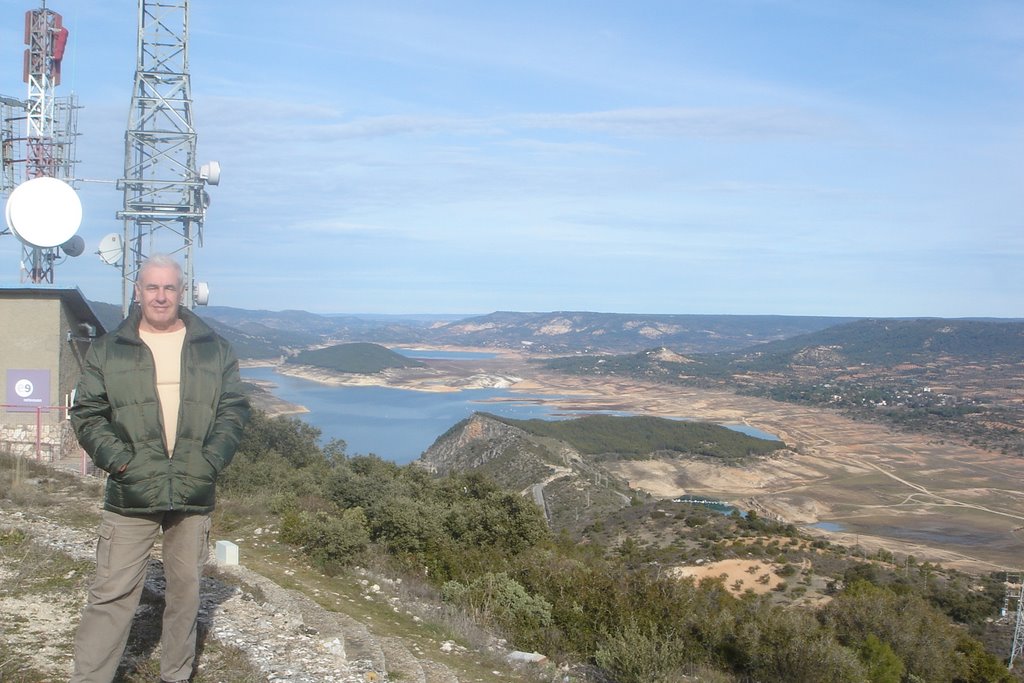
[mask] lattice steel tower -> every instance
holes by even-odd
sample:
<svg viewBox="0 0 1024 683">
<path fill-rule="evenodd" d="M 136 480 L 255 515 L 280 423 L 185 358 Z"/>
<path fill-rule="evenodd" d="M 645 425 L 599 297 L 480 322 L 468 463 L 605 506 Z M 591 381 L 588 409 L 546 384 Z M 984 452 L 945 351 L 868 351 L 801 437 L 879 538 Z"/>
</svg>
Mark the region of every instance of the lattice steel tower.
<svg viewBox="0 0 1024 683">
<path fill-rule="evenodd" d="M 1011 651 L 1009 659 L 1009 668 L 1012 672 L 1016 660 L 1018 659 L 1024 650 L 1024 582 L 1019 574 L 1012 579 L 1008 577 L 1007 581 L 1010 586 L 1017 588 L 1012 581 L 1016 581 L 1019 585 L 1017 596 L 1014 633 L 1011 646 Z"/>
<path fill-rule="evenodd" d="M 153 253 L 183 254 L 184 287 L 182 303 L 189 308 L 198 303 L 205 303 L 206 284 L 194 282 L 194 259 L 196 246 L 202 246 L 204 217 L 210 199 L 204 186 L 219 183 L 219 166 L 214 161 L 198 169 L 196 161 L 196 132 L 193 125 L 188 53 L 189 0 L 139 1 L 138 20 L 137 63 L 128 125 L 126 130 L 124 176 L 117 185 L 123 192 L 123 208 L 116 216 L 124 221 L 122 270 L 123 308 L 126 314 L 133 297 L 133 286 L 142 262 Z"/>
<path fill-rule="evenodd" d="M 69 34 L 59 13 L 46 8 L 45 0 L 39 9 L 29 10 L 25 14 L 23 78 L 28 87 L 25 101 L 10 97 L 0 97 L 0 137 L 2 141 L 2 172 L 0 176 L 0 193 L 9 194 L 23 182 L 41 177 L 58 178 L 74 186 L 74 152 L 77 135 L 77 112 L 79 108 L 75 95 L 56 97 L 56 87 L 61 83 L 61 66 Z M 22 241 L 21 282 L 52 283 L 54 279 L 54 264 L 65 254 L 75 256 L 81 253 L 82 243 L 79 237 L 77 243 L 43 248 Z"/>
</svg>

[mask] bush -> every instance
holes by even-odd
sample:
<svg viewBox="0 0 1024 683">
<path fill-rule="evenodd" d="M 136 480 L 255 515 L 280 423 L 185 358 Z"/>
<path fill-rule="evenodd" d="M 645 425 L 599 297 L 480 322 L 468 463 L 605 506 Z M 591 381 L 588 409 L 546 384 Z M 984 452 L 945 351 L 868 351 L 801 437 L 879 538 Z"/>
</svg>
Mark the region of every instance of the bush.
<svg viewBox="0 0 1024 683">
<path fill-rule="evenodd" d="M 539 647 L 544 640 L 544 631 L 552 624 L 551 605 L 541 597 L 530 595 L 522 585 L 503 572 L 498 574 L 486 573 L 466 585 L 453 581 L 446 582 L 442 589 L 443 599 L 468 611 L 476 619 L 487 625 L 499 628 L 519 647 Z"/>
<path fill-rule="evenodd" d="M 968 677 L 963 670 L 965 666 L 976 671 L 988 671 L 987 658 L 995 659 L 985 654 L 979 645 L 921 597 L 912 595 L 900 595 L 887 588 L 875 586 L 864 581 L 857 581 L 850 585 L 823 610 L 822 617 L 844 643 L 857 646 L 867 641 L 869 634 L 888 645 L 901 660 L 905 668 L 904 679 L 912 675 L 928 681 L 985 680 Z"/>
<path fill-rule="evenodd" d="M 247 454 L 254 460 L 258 460 L 270 453 L 278 454 L 294 467 L 301 468 L 325 459 L 318 444 L 321 433 L 319 429 L 297 418 L 285 416 L 269 417 L 262 411 L 254 411 L 239 443 L 238 452 Z"/>
<path fill-rule="evenodd" d="M 393 554 L 424 554 L 429 547 L 441 545 L 443 531 L 440 519 L 440 510 L 429 503 L 406 497 L 396 497 L 376 503 L 368 510 L 370 531 L 372 539 Z"/>
<path fill-rule="evenodd" d="M 889 645 L 881 641 L 874 634 L 869 634 L 859 648 L 858 653 L 861 660 L 867 668 L 868 678 L 872 683 L 900 683 L 904 672 L 904 667 L 902 662 Z"/>
<path fill-rule="evenodd" d="M 861 683 L 866 680 L 865 671 L 855 653 L 839 644 L 828 631 L 820 627 L 813 616 L 805 611 L 763 606 L 750 606 L 748 614 L 739 615 L 736 623 L 733 647 L 735 665 L 739 671 L 759 681 L 785 683 L 796 681 L 819 681 L 831 683 Z"/>
<path fill-rule="evenodd" d="M 351 565 L 367 547 L 370 541 L 366 516 L 361 508 L 352 508 L 343 511 L 340 515 L 333 515 L 326 512 L 287 512 L 282 519 L 280 535 L 281 540 L 299 546 L 319 565 L 323 568 Z"/>
<path fill-rule="evenodd" d="M 642 627 L 635 623 L 631 623 L 619 633 L 611 634 L 606 633 L 594 656 L 595 662 L 621 683 L 667 683 L 679 680 L 679 671 L 697 655 L 690 650 L 686 642 L 678 638 L 661 633 L 652 626 Z"/>
</svg>

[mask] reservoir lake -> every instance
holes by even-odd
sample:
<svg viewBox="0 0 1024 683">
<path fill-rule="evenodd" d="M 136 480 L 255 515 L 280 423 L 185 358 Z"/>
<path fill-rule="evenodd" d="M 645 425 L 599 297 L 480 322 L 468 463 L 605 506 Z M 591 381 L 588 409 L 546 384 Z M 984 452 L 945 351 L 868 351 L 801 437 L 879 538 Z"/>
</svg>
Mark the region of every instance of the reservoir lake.
<svg viewBox="0 0 1024 683">
<path fill-rule="evenodd" d="M 591 411 L 574 414 L 551 404 L 553 396 L 537 396 L 505 388 L 471 389 L 453 392 L 429 392 L 374 386 L 333 386 L 276 373 L 273 367 L 241 368 L 242 379 L 266 381 L 275 384 L 271 392 L 282 400 L 305 407 L 309 412 L 295 416 L 321 430 L 321 444 L 333 439 L 345 440 L 349 456 L 372 454 L 399 464 L 406 464 L 416 459 L 440 436 L 455 424 L 476 412 L 486 412 L 514 419 L 562 419 L 596 413 Z M 417 358 L 471 359 L 485 357 L 490 354 L 410 349 L 393 349 L 407 356 Z M 729 424 L 724 426 L 761 438 L 773 439 L 778 438 L 749 426 Z M 610 411 L 606 414 L 626 414 Z"/>
<path fill-rule="evenodd" d="M 305 407 L 310 411 L 295 416 L 321 430 L 323 443 L 335 438 L 346 441 L 348 455 L 376 454 L 382 458 L 402 464 L 415 460 L 441 435 L 458 422 L 479 411 L 516 419 L 555 418 L 555 407 L 539 403 L 540 398 L 506 389 L 471 389 L 454 392 L 429 392 L 373 386 L 330 386 L 309 380 L 278 374 L 270 366 L 241 369 L 242 379 L 267 381 L 276 385 L 271 392 L 283 400 Z M 558 411 L 557 417 L 565 417 L 564 411 Z"/>
</svg>

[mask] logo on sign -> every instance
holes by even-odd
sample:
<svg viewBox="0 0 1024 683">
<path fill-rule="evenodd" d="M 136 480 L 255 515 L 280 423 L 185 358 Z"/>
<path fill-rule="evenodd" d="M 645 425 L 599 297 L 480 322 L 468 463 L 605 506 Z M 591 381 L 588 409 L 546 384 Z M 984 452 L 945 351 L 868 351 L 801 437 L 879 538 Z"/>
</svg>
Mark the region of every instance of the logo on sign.
<svg viewBox="0 0 1024 683">
<path fill-rule="evenodd" d="M 26 378 L 18 380 L 15 384 L 15 393 L 22 398 L 28 398 L 34 393 L 34 385 L 32 381 Z"/>
<path fill-rule="evenodd" d="M 5 384 L 6 389 L 4 402 L 9 412 L 20 412 L 35 411 L 50 404 L 50 371 L 46 369 L 22 369 L 7 369 Z"/>
</svg>

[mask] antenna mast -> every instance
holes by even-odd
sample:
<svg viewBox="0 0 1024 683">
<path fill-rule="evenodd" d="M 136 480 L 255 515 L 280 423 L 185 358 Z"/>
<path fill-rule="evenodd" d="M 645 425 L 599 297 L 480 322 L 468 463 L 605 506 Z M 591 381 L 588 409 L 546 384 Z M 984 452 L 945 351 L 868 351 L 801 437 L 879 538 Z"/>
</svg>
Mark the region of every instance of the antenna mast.
<svg viewBox="0 0 1024 683">
<path fill-rule="evenodd" d="M 122 271 L 123 311 L 126 315 L 133 297 L 133 286 L 142 263 L 148 256 L 159 251 L 184 255 L 183 272 L 185 280 L 182 303 L 189 308 L 206 303 L 206 284 L 194 282 L 195 246 L 202 246 L 204 218 L 210 200 L 204 185 L 218 185 L 220 172 L 216 161 L 196 168 L 196 132 L 193 126 L 188 54 L 189 0 L 138 1 L 137 62 L 128 125 L 126 130 L 124 176 L 117 184 L 123 192 L 123 208 L 116 217 L 124 221 Z"/>
<path fill-rule="evenodd" d="M 68 37 L 61 15 L 47 8 L 44 0 L 40 8 L 25 13 L 25 44 L 23 78 L 28 87 L 25 101 L 10 97 L 1 97 L 0 138 L 2 142 L 2 172 L 0 176 L 0 193 L 9 194 L 23 182 L 42 177 L 58 178 L 74 186 L 74 145 L 77 135 L 77 99 L 74 94 L 64 98 L 56 98 L 55 91 L 61 80 L 61 66 Z M 22 238 L 21 282 L 54 283 L 54 263 L 60 256 L 61 247 L 70 256 L 80 255 L 83 246 L 79 237 L 76 242 L 52 246 L 38 246 Z"/>
<path fill-rule="evenodd" d="M 1009 670 L 1013 670 L 1015 661 L 1021 655 L 1024 650 L 1024 581 L 1019 573 L 1012 576 L 1008 576 L 1007 580 L 1008 584 L 1008 593 L 1016 588 L 1017 592 L 1017 597 L 1014 632 L 1011 647 L 1008 666 Z"/>
</svg>

